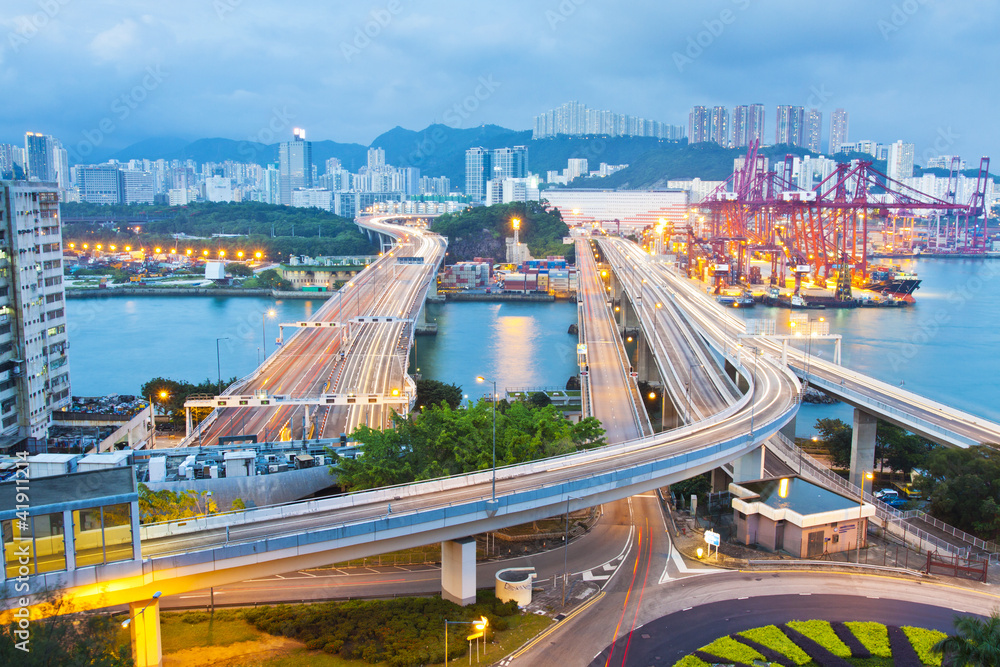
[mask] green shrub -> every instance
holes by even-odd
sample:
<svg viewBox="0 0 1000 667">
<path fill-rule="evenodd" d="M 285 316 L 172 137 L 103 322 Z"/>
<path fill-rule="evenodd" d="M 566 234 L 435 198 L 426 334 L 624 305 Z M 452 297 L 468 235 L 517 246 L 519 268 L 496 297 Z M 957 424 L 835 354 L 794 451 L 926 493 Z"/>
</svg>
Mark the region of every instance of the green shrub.
<svg viewBox="0 0 1000 667">
<path fill-rule="evenodd" d="M 851 657 L 850 649 L 841 641 L 827 621 L 812 620 L 808 621 L 791 621 L 787 625 L 812 639 L 835 655 L 845 659 Z"/>
<path fill-rule="evenodd" d="M 764 656 L 752 648 L 729 637 L 725 636 L 718 639 L 708 645 L 701 648 L 701 650 L 723 659 L 723 661 L 731 661 L 738 662 L 750 665 L 755 660 L 764 660 Z"/>
<path fill-rule="evenodd" d="M 673 667 L 710 667 L 710 665 L 701 659 L 691 655 L 688 655 L 675 663 Z"/>
<path fill-rule="evenodd" d="M 888 635 L 885 625 L 874 622 L 846 622 L 845 624 L 859 640 L 871 653 L 873 657 L 892 658 L 891 651 Z"/>
<path fill-rule="evenodd" d="M 940 667 L 942 659 L 942 655 L 930 650 L 936 643 L 948 636 L 944 633 L 939 631 L 909 626 L 902 626 L 901 628 L 913 646 L 921 661 L 926 665 L 932 665 L 936 667 Z"/>
<path fill-rule="evenodd" d="M 209 620 L 209 615 L 202 612 L 188 612 L 182 615 L 181 618 L 182 622 L 187 623 L 192 625 L 202 623 Z"/>
<path fill-rule="evenodd" d="M 810 662 L 811 658 L 797 645 L 791 640 L 775 625 L 770 625 L 741 632 L 740 635 L 768 647 L 785 655 L 799 665 L 804 665 Z"/>
</svg>

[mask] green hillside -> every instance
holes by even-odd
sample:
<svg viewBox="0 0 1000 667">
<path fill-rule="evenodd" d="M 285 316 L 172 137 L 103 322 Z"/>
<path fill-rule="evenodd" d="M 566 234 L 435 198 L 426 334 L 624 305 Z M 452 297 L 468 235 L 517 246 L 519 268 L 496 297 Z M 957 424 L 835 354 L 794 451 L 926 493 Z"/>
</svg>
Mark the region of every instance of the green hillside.
<svg viewBox="0 0 1000 667">
<path fill-rule="evenodd" d="M 552 255 L 566 256 L 569 261 L 574 261 L 574 246 L 562 244 L 562 238 L 568 235 L 568 228 L 557 209 L 547 210 L 545 206 L 537 202 L 528 202 L 472 208 L 460 213 L 443 215 L 434 220 L 431 229 L 448 238 L 449 264 L 461 261 L 470 261 L 476 257 L 488 257 L 498 262 L 505 259 L 505 238 L 513 235 L 511 220 L 515 218 L 520 220 L 520 240 L 527 244 L 532 257 L 541 258 Z"/>
</svg>

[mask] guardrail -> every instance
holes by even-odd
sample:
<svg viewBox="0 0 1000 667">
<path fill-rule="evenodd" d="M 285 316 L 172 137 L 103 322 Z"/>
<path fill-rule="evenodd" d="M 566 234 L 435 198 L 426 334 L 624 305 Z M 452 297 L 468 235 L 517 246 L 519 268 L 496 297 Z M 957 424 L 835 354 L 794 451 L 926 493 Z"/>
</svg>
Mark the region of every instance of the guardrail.
<svg viewBox="0 0 1000 667">
<path fill-rule="evenodd" d="M 970 556 L 969 546 L 964 548 L 944 540 L 907 522 L 908 518 L 918 518 L 932 524 L 968 544 L 984 551 L 991 551 L 987 542 L 956 529 L 918 510 L 903 512 L 875 498 L 870 491 L 866 491 L 864 501 L 876 507 L 876 518 L 882 521 L 887 531 L 900 537 L 906 542 L 906 535 L 917 542 L 917 546 L 925 549 L 929 546 L 953 555 Z M 812 477 L 814 481 L 855 497 L 860 497 L 860 488 L 831 471 L 796 445 L 782 433 L 777 433 L 768 441 L 773 451 L 783 458 L 786 464 L 794 469 L 797 460 L 800 475 Z M 994 551 L 988 554 L 989 562 L 1000 562 L 1000 555 Z M 991 548 L 997 549 L 994 543 Z"/>
<path fill-rule="evenodd" d="M 650 480 L 730 458 L 733 450 L 742 451 L 765 439 L 761 434 L 780 427 L 798 409 L 794 404 L 763 425 L 756 435 L 742 434 L 717 443 L 643 462 L 616 466 L 595 475 L 589 474 L 554 484 L 543 482 L 520 488 L 510 494 L 498 497 L 498 501 L 507 508 L 525 503 L 537 506 L 541 501 L 556 505 L 570 497 L 579 498 L 582 492 L 592 495 Z M 327 498 L 183 520 L 142 526 L 142 539 L 161 538 L 280 519 L 284 521 L 307 514 L 392 501 L 428 493 L 489 483 L 492 470 Z M 300 537 L 309 544 L 326 539 L 337 539 L 438 521 L 486 511 L 490 495 L 485 493 L 470 499 L 429 505 L 418 509 L 336 523 L 320 529 L 303 530 L 299 528 L 235 542 L 220 533 L 217 542 L 205 542 L 203 537 L 192 536 L 202 542 L 197 547 L 199 553 L 215 548 L 250 543 L 279 541 L 273 548 L 284 548 L 282 538 Z M 662 433 L 654 437 L 497 469 L 497 480 L 576 467 L 595 458 L 606 458 L 609 451 L 617 450 L 621 453 L 667 444 L 670 439 Z M 179 553 L 194 555 L 186 546 L 157 554 L 155 560 Z"/>
</svg>

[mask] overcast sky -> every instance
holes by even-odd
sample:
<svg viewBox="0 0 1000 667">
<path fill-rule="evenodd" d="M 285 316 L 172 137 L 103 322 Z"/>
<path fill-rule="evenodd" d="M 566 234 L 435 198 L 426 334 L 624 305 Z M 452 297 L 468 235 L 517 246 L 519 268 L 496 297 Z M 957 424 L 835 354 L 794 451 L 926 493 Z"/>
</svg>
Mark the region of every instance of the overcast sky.
<svg viewBox="0 0 1000 667">
<path fill-rule="evenodd" d="M 832 110 L 842 106 L 850 112 L 850 139 L 915 142 L 918 164 L 936 154 L 960 153 L 971 162 L 1000 148 L 997 84 L 1000 3 L 965 0 L 838 0 L 729 0 L 686 2 L 655 0 L 507 0 L 487 3 L 464 0 L 395 0 L 279 3 L 260 0 L 175 0 L 157 3 L 129 0 L 6 0 L 0 20 L 0 141 L 22 144 L 25 130 L 57 135 L 68 148 L 83 143 L 114 149 L 148 137 L 262 139 L 266 144 L 289 137 L 292 125 L 307 128 L 307 139 L 367 143 L 396 125 L 419 130 L 436 121 L 464 128 L 490 122 L 514 129 L 530 129 L 535 115 L 573 99 L 590 106 L 686 126 L 690 106 L 763 102 L 767 108 L 765 140 L 772 141 L 776 104 L 815 106 L 824 112 L 824 150 Z"/>
</svg>

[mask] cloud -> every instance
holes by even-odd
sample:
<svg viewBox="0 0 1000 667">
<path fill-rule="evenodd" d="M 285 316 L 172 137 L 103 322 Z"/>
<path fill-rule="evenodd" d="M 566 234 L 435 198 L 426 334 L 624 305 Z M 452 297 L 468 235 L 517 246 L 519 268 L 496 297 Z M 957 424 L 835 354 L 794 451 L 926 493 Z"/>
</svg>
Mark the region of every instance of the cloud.
<svg viewBox="0 0 1000 667">
<path fill-rule="evenodd" d="M 129 17 L 112 27 L 96 35 L 89 44 L 89 50 L 99 62 L 117 62 L 122 60 L 131 53 L 137 42 L 138 24 Z"/>
<path fill-rule="evenodd" d="M 5 89 L 32 90 L 0 108 L 0 141 L 22 141 L 24 130 L 37 128 L 73 139 L 108 115 L 110 105 L 141 82 L 146 67 L 160 67 L 170 75 L 137 111 L 119 124 L 107 141 L 122 145 L 151 136 L 244 138 L 268 125 L 275 109 L 288 109 L 313 138 L 366 143 L 395 125 L 419 130 L 474 93 L 480 77 L 489 76 L 502 83 L 466 121 L 470 125 L 495 123 L 516 129 L 530 128 L 534 115 L 573 99 L 598 108 L 684 125 L 691 105 L 765 103 L 770 135 L 776 104 L 806 104 L 814 86 L 832 92 L 823 109 L 827 128 L 831 109 L 844 106 L 851 113 L 851 137 L 889 142 L 900 138 L 918 143 L 918 155 L 948 125 L 961 137 L 954 148 L 970 157 L 1000 148 L 1000 133 L 988 111 L 1000 103 L 1000 95 L 982 74 L 1000 59 L 1000 35 L 995 34 L 1000 8 L 969 0 L 872 3 L 867 0 L 842 0 L 838 3 L 804 3 L 799 0 L 707 0 L 697 3 L 655 0 L 508 0 L 501 7 L 458 0 L 365 0 L 354 4 L 303 0 L 293 7 L 243 0 L 220 0 L 229 9 L 217 13 L 214 0 L 180 0 L 158 5 L 132 0 L 88 0 L 87 4 L 60 0 L 60 7 L 16 54 L 8 46 L 0 55 Z M 30 0 L 15 0 L 0 22 L 0 45 L 6 46 L 17 17 L 34 16 L 40 5 Z M 671 56 L 706 36 L 710 37 L 691 65 L 679 72 Z M 342 44 L 365 43 L 347 60 Z"/>
</svg>

